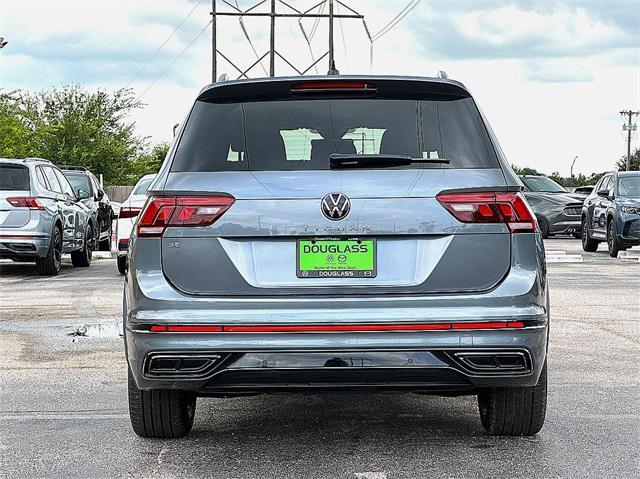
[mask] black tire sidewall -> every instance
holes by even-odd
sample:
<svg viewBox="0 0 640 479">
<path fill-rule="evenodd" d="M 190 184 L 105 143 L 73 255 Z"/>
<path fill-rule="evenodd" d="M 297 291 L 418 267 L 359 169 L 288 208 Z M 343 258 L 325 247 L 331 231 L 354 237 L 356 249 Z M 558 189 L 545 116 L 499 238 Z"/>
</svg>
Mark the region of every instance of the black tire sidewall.
<svg viewBox="0 0 640 479">
<path fill-rule="evenodd" d="M 545 217 L 541 216 L 537 216 L 540 231 L 543 238 L 548 238 L 550 233 L 549 230 L 549 226 L 547 221 Z"/>
<path fill-rule="evenodd" d="M 614 218 L 608 222 L 607 227 L 607 246 L 609 254 L 613 257 L 617 257 L 618 253 L 619 253 L 620 249 L 617 238 L 617 230 Z"/>
</svg>

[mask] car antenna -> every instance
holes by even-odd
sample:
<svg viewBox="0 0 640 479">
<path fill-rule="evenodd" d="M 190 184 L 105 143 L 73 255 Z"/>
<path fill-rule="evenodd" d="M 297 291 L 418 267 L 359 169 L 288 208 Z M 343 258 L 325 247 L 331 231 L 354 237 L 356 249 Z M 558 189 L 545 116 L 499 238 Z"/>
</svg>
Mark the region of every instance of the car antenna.
<svg viewBox="0 0 640 479">
<path fill-rule="evenodd" d="M 335 65 L 335 61 L 332 60 L 332 61 L 328 70 L 327 75 L 339 75 L 339 71 L 337 70 Z"/>
</svg>

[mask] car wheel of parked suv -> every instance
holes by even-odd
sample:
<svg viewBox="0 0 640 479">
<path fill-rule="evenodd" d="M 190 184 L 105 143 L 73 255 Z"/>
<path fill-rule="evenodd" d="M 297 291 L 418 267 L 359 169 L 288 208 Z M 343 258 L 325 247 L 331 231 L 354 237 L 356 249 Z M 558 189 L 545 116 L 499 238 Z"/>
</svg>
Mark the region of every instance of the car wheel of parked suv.
<svg viewBox="0 0 640 479">
<path fill-rule="evenodd" d="M 131 423 L 135 433 L 141 437 L 154 438 L 178 438 L 187 435 L 193 427 L 196 404 L 196 395 L 187 391 L 173 390 L 138 390 L 130 370 L 128 376 L 128 390 L 129 408 Z"/>
<path fill-rule="evenodd" d="M 616 224 L 614 220 L 610 220 L 608 224 L 607 231 L 607 243 L 609 255 L 612 257 L 617 257 L 620 250 L 621 250 L 617 237 L 617 231 Z"/>
<path fill-rule="evenodd" d="M 542 216 L 537 215 L 537 221 L 539 225 L 540 231 L 543 238 L 546 239 L 549 237 L 549 226 L 547 220 Z"/>
<path fill-rule="evenodd" d="M 87 267 L 91 264 L 94 240 L 93 239 L 93 231 L 91 226 L 88 226 L 86 231 L 84 244 L 81 250 L 75 251 L 71 253 L 71 257 L 73 266 L 78 267 Z"/>
<path fill-rule="evenodd" d="M 120 274 L 124 274 L 126 273 L 127 263 L 127 257 L 125 256 L 119 256 L 117 259 L 117 264 L 118 270 Z"/>
<path fill-rule="evenodd" d="M 111 251 L 112 243 L 112 226 L 109 226 L 108 232 L 108 236 L 103 240 L 99 242 L 98 246 L 98 250 L 101 251 Z"/>
<path fill-rule="evenodd" d="M 40 275 L 57 275 L 61 267 L 62 243 L 62 234 L 59 227 L 54 227 L 54 228 L 51 240 L 51 244 L 47 256 L 36 259 L 36 269 Z"/>
<path fill-rule="evenodd" d="M 582 218 L 581 227 L 582 233 L 581 237 L 583 250 L 587 252 L 593 252 L 597 251 L 599 242 L 591 238 L 588 230 L 588 226 L 586 218 Z"/>
<path fill-rule="evenodd" d="M 493 388 L 478 394 L 478 401 L 482 426 L 490 436 L 529 436 L 537 434 L 543 426 L 545 418 L 547 395 L 547 368 L 545 363 L 537 384 L 530 387 L 507 387 Z"/>
</svg>

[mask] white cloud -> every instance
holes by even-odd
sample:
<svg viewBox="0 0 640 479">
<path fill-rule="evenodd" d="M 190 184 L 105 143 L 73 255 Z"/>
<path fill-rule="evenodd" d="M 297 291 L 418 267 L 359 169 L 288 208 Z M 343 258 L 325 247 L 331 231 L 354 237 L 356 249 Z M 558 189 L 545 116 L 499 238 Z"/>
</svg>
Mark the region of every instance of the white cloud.
<svg viewBox="0 0 640 479">
<path fill-rule="evenodd" d="M 338 67 L 342 73 L 369 73 L 431 76 L 442 69 L 468 86 L 487 115 L 512 163 L 568 174 L 571 159 L 579 154 L 576 170 L 585 173 L 610 169 L 625 150 L 618 110 L 625 108 L 640 109 L 640 19 L 632 2 L 577 3 L 565 2 L 558 6 L 536 2 L 496 3 L 468 1 L 452 2 L 437 1 L 423 2 L 418 9 L 375 45 L 372 70 L 369 58 L 369 45 L 359 20 L 336 21 L 335 43 Z M 195 5 L 187 0 L 156 1 L 72 0 L 60 1 L 0 0 L 0 33 L 11 42 L 0 54 L 0 88 L 42 89 L 65 83 L 80 83 L 90 87 L 120 88 L 127 84 L 155 50 Z M 173 125 L 183 119 L 199 89 L 210 80 L 210 33 L 207 29 L 143 97 L 147 109 L 132 114 L 139 132 L 159 140 L 170 140 Z M 131 86 L 140 95 L 209 21 L 210 0 L 202 0 L 183 26 Z M 219 20 L 219 48 L 244 69 L 256 60 L 236 20 L 226 17 Z M 303 69 L 312 61 L 296 20 L 279 20 L 276 48 L 295 65 Z M 371 32 L 377 31 L 404 6 L 404 2 L 353 2 L 346 2 L 365 13 Z M 245 24 L 260 54 L 268 50 L 268 20 L 246 19 Z M 316 58 L 327 50 L 327 24 L 322 21 L 312 42 Z M 314 5 L 314 0 L 291 0 L 302 10 Z M 233 68 L 221 59 L 219 70 L 235 75 Z M 288 74 L 293 71 L 278 60 L 277 73 Z M 342 41 L 342 31 L 348 48 L 345 56 Z M 318 70 L 323 74 L 327 68 L 324 60 Z M 253 70 L 254 76 L 264 75 L 259 67 Z M 314 21 L 304 21 L 308 32 Z M 244 0 L 239 5 L 247 6 L 255 2 Z"/>
</svg>

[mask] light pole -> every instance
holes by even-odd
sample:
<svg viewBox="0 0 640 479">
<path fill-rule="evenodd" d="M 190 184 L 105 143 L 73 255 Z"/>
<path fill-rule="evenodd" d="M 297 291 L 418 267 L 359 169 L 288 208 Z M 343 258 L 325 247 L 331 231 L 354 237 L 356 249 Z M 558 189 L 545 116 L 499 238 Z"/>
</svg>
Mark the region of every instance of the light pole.
<svg viewBox="0 0 640 479">
<path fill-rule="evenodd" d="M 574 165 L 575 163 L 578 158 L 578 156 L 576 155 L 573 160 L 572 165 L 571 163 L 570 175 L 571 177 L 575 176 L 573 175 L 573 171 Z"/>
<path fill-rule="evenodd" d="M 6 46 L 8 42 L 4 40 L 4 37 L 0 37 L 0 49 L 1 49 Z"/>
</svg>

